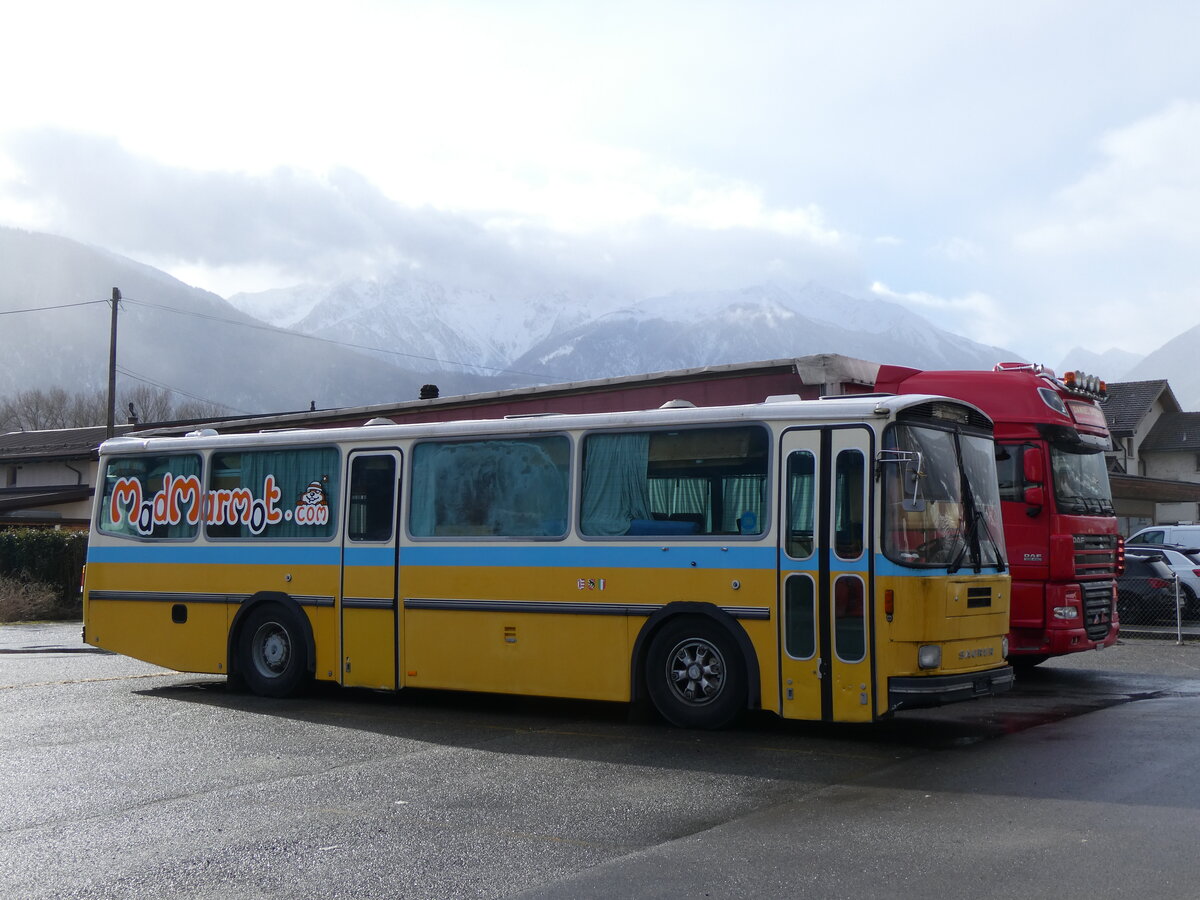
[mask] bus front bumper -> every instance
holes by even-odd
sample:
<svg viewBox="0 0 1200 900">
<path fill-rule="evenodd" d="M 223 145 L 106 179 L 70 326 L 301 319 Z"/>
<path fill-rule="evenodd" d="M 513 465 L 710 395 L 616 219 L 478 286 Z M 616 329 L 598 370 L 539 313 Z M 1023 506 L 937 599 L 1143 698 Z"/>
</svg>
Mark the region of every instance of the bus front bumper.
<svg viewBox="0 0 1200 900">
<path fill-rule="evenodd" d="M 889 678 L 888 689 L 889 709 L 894 710 L 928 707 L 999 694 L 1012 688 L 1014 681 L 1014 673 L 1011 667 L 1005 666 L 1001 668 L 969 673 L 929 676 L 903 677 Z"/>
</svg>

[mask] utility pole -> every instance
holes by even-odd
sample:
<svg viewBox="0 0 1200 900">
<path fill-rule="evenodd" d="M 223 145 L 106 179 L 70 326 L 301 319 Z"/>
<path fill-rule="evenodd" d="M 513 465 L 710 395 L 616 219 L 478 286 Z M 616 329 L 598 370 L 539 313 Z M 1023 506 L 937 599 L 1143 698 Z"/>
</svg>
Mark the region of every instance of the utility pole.
<svg viewBox="0 0 1200 900">
<path fill-rule="evenodd" d="M 117 334 L 118 312 L 119 302 L 122 298 L 119 288 L 113 286 L 111 304 L 112 308 L 111 315 L 110 344 L 108 375 L 108 390 L 107 423 L 106 438 L 113 438 L 115 429 L 115 405 L 116 371 Z"/>
</svg>

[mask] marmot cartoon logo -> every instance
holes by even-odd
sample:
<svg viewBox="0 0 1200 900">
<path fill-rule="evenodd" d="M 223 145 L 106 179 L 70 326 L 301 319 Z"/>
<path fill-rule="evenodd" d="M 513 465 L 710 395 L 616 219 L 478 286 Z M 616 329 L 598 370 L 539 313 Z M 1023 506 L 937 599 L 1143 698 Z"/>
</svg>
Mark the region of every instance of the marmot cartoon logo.
<svg viewBox="0 0 1200 900">
<path fill-rule="evenodd" d="M 300 495 L 298 498 L 298 504 L 306 506 L 323 506 L 327 504 L 326 493 L 323 483 L 327 481 L 327 476 L 323 476 L 321 480 L 311 482 Z"/>
<path fill-rule="evenodd" d="M 293 513 L 294 521 L 300 525 L 326 525 L 329 518 L 329 509 L 324 485 L 328 480 L 328 476 L 323 476 L 319 481 L 312 481 L 297 498 L 297 505 Z"/>
</svg>

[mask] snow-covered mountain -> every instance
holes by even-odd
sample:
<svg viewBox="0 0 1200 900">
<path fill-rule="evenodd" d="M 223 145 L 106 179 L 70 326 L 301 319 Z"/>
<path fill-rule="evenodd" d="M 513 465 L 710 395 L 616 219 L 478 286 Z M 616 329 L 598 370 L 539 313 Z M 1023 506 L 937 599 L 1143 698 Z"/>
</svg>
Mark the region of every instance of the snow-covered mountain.
<svg viewBox="0 0 1200 900">
<path fill-rule="evenodd" d="M 540 342 L 513 363 L 513 368 L 553 371 L 558 378 L 578 379 L 831 352 L 870 360 L 924 368 L 963 369 L 991 368 L 997 361 L 1021 358 L 1012 351 L 984 345 L 942 330 L 899 305 L 875 299 L 863 300 L 812 283 L 798 288 L 772 284 L 725 292 L 683 293 L 649 300 L 627 309 L 615 311 Z"/>
<path fill-rule="evenodd" d="M 916 314 L 888 301 L 852 297 L 815 284 L 800 286 L 769 284 L 728 291 L 678 293 L 634 302 L 613 294 L 528 294 L 460 288 L 404 277 L 379 282 L 355 281 L 332 286 L 313 306 L 310 295 L 296 292 L 295 308 L 310 308 L 294 325 L 296 330 L 357 345 L 387 349 L 393 361 L 421 359 L 443 367 L 495 372 L 509 383 L 550 382 L 590 379 L 698 366 L 834 352 L 867 359 L 928 368 L 989 368 L 998 361 L 1020 359 L 1014 352 L 980 344 L 942 330 Z M 233 299 L 247 313 L 257 308 L 255 295 L 243 295 Z"/>
<path fill-rule="evenodd" d="M 511 363 L 539 341 L 564 332 L 627 299 L 600 293 L 568 296 L 565 292 L 526 293 L 446 285 L 406 276 L 378 281 L 358 280 L 331 285 L 317 292 L 309 286 L 270 292 L 270 298 L 259 294 L 236 294 L 230 301 L 246 312 L 311 335 L 333 339 L 363 348 L 378 348 L 380 356 L 398 364 L 427 366 L 488 374 L 511 369 Z M 519 380 L 529 384 L 529 376 Z"/>
</svg>

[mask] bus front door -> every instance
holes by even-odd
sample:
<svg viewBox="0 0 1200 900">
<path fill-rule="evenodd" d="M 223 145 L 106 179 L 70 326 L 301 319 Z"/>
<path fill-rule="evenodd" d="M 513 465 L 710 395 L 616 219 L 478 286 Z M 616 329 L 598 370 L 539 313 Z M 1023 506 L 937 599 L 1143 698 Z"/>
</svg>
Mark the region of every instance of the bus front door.
<svg viewBox="0 0 1200 900">
<path fill-rule="evenodd" d="M 829 721 L 870 721 L 875 717 L 873 635 L 870 627 L 871 593 L 871 517 L 873 440 L 870 429 L 851 426 L 788 430 L 783 436 L 780 458 L 782 467 L 780 509 L 780 709 L 784 717 Z"/>
<path fill-rule="evenodd" d="M 341 681 L 343 685 L 387 689 L 398 688 L 399 648 L 397 601 L 397 514 L 402 456 L 395 450 L 353 451 L 349 457 L 348 491 L 342 553 L 342 587 L 339 605 L 341 629 Z"/>
</svg>

